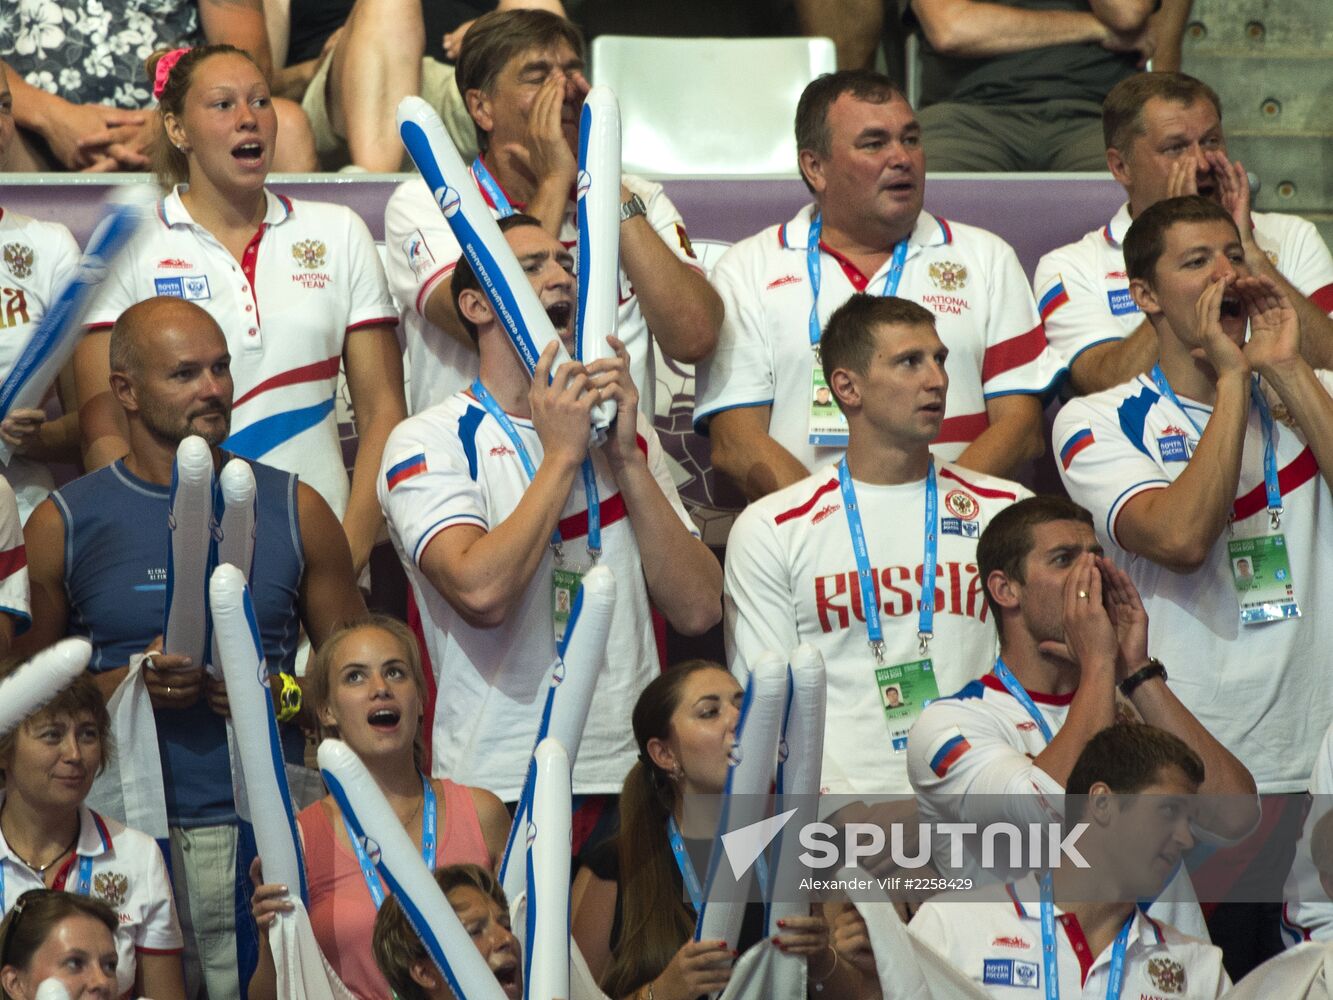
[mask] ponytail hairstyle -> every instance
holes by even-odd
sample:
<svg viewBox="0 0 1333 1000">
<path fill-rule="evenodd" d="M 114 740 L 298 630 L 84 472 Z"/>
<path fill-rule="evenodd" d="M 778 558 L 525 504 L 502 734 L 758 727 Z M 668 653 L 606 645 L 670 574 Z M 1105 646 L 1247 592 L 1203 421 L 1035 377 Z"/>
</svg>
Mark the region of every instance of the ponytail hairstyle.
<svg viewBox="0 0 1333 1000">
<path fill-rule="evenodd" d="M 188 159 L 185 153 L 174 145 L 166 131 L 165 116 L 169 114 L 179 118 L 183 115 L 185 100 L 191 85 L 194 71 L 204 61 L 213 55 L 234 54 L 255 62 L 247 52 L 228 44 L 211 44 L 185 49 L 160 49 L 153 52 L 145 62 L 145 70 L 158 104 L 160 126 L 151 154 L 152 169 L 162 189 L 168 191 L 178 184 L 187 182 L 189 175 Z M 159 70 L 164 68 L 162 79 L 158 79 Z"/>
<path fill-rule="evenodd" d="M 679 706 L 685 681 L 702 670 L 727 670 L 715 661 L 694 658 L 677 664 L 656 677 L 639 696 L 632 715 L 632 726 L 640 755 L 626 777 L 619 802 L 620 818 L 618 845 L 621 917 L 620 937 L 600 986 L 608 996 L 624 997 L 662 973 L 681 946 L 692 936 L 696 919 L 682 897 L 675 863 L 667 835 L 667 822 L 673 811 L 677 792 L 670 775 L 652 761 L 647 748 L 649 740 L 669 738 L 671 718 Z"/>
</svg>

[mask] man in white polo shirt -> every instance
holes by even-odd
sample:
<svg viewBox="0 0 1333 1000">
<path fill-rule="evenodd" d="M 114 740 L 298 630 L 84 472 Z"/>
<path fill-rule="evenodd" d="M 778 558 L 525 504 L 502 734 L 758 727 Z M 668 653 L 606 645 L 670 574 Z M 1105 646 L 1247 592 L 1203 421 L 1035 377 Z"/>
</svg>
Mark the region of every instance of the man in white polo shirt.
<svg viewBox="0 0 1333 1000">
<path fill-rule="evenodd" d="M 966 893 L 948 894 L 924 903 L 908 930 L 996 997 L 1174 997 L 1213 1000 L 1230 987 L 1220 949 L 1149 917 L 1135 902 L 1158 894 L 1194 840 L 1190 829 L 1194 798 L 1206 775 L 1203 761 L 1180 739 L 1148 725 L 1112 725 L 1090 738 L 1069 772 L 1067 826 L 1080 822 L 1088 824 L 1075 843 L 1088 868 L 1068 863 L 1008 885 L 1003 896 L 991 890 L 985 899 L 969 898 Z"/>
<path fill-rule="evenodd" d="M 910 106 L 888 77 L 868 71 L 845 71 L 818 78 L 803 93 L 795 116 L 801 173 L 815 200 L 789 221 L 739 242 L 722 257 L 711 276 L 727 309 L 716 351 L 698 367 L 694 422 L 712 438 L 712 462 L 752 500 L 798 481 L 846 448 L 847 426 L 812 404 L 822 376 L 817 349 L 823 326 L 836 307 L 856 292 L 904 297 L 931 309 L 949 358 L 948 414 L 932 447 L 938 457 L 984 473 L 1008 476 L 1043 450 L 1042 397 L 1063 376 L 1063 368 L 1049 350 L 1024 273 L 1011 247 L 991 233 L 931 215 L 923 210 L 925 166 L 918 123 Z"/>
<path fill-rule="evenodd" d="M 461 262 L 452 280 L 455 307 L 477 337 L 481 372 L 470 388 L 406 420 L 392 433 L 379 480 L 379 494 L 395 546 L 413 587 L 439 689 L 432 738 L 434 773 L 490 789 L 506 801 L 518 800 L 556 658 L 556 648 L 581 578 L 596 561 L 613 569 L 618 587 L 604 670 L 596 687 L 572 780 L 576 795 L 616 794 L 637 752 L 626 721 L 641 690 L 660 670 L 648 602 L 683 634 L 699 634 L 716 624 L 721 614 L 721 567 L 697 535 L 678 498 L 655 433 L 640 415 L 623 343 L 615 340 L 616 356 L 584 365 L 570 361 L 551 374 L 554 344 L 546 350 L 531 381 L 466 262 Z M 572 345 L 576 296 L 570 254 L 530 216 L 512 215 L 500 225 L 563 340 Z M 615 400 L 621 415 L 601 448 L 588 448 L 591 407 L 602 398 Z"/>
<path fill-rule="evenodd" d="M 967 683 L 994 658 L 996 644 L 976 560 L 977 539 L 995 514 L 1028 492 L 1019 485 L 932 459 L 930 448 L 945 418 L 946 354 L 930 311 L 906 299 L 855 294 L 834 312 L 824 334 L 821 353 L 826 380 L 848 425 L 849 437 L 846 459 L 754 502 L 740 515 L 730 535 L 726 565 L 726 629 L 731 667 L 742 679 L 764 649 L 785 653 L 802 641 L 815 645 L 824 657 L 828 680 L 823 785 L 833 793 L 907 793 L 907 734 L 925 702 Z"/>
<path fill-rule="evenodd" d="M 545 228 L 571 248 L 578 237 L 575 194 L 580 114 L 589 85 L 584 75 L 583 40 L 577 27 L 564 17 L 542 10 L 493 11 L 476 20 L 464 39 L 454 78 L 474 121 L 481 155 L 470 168 L 477 186 L 497 217 L 517 209 L 540 219 Z M 652 419 L 655 386 L 653 340 L 668 358 L 692 364 L 714 348 L 723 308 L 696 260 L 682 220 L 660 184 L 627 174 L 621 179 L 620 290 L 617 334 L 628 347 L 642 411 Z M 386 267 L 390 287 L 401 308 L 411 376 L 409 410 L 415 414 L 466 386 L 477 373 L 477 355 L 453 306 L 448 282 L 461 250 L 424 182 L 418 177 L 400 184 L 385 207 Z"/>
<path fill-rule="evenodd" d="M 1050 345 L 1069 367 L 1074 390 L 1081 395 L 1116 386 L 1150 369 L 1157 358 L 1156 334 L 1130 292 L 1122 243 L 1134 217 L 1163 198 L 1199 193 L 1226 206 L 1241 232 L 1245 263 L 1250 272 L 1270 276 L 1294 304 L 1302 324 L 1302 353 L 1315 368 L 1333 368 L 1333 258 L 1313 224 L 1293 215 L 1251 212 L 1248 180 L 1241 164 L 1228 162 L 1218 95 L 1203 82 L 1181 73 L 1151 72 L 1128 77 L 1111 90 L 1103 104 L 1103 128 L 1110 170 L 1129 197 L 1108 224 L 1042 257 L 1033 281 Z"/>
</svg>

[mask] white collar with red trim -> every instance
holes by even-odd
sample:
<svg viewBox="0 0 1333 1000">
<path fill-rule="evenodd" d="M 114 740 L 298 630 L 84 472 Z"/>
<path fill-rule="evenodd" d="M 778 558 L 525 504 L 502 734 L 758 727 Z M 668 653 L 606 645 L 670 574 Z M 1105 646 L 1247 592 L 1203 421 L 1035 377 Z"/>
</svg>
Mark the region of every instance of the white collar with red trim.
<svg viewBox="0 0 1333 1000">
<path fill-rule="evenodd" d="M 181 193 L 188 189 L 188 184 L 177 184 L 158 204 L 159 216 L 166 226 L 173 227 L 178 225 L 189 226 L 198 226 L 181 199 Z M 265 192 L 266 204 L 263 225 L 272 226 L 282 223 L 293 214 L 294 209 L 290 200 L 285 197 L 274 193 L 266 188 Z"/>
<path fill-rule="evenodd" d="M 952 233 L 947 221 L 922 210 L 909 237 L 909 248 L 946 245 L 952 242 Z M 779 228 L 778 238 L 781 246 L 785 249 L 804 252 L 807 248 L 810 224 L 818 207 L 813 203 L 802 208 L 797 215 Z"/>
<path fill-rule="evenodd" d="M 112 851 L 113 845 L 111 834 L 104 821 L 86 805 L 80 805 L 80 831 L 75 850 L 76 855 L 96 858 Z M 0 860 L 9 859 L 25 864 L 9 846 L 1 830 L 0 832 Z M 4 805 L 5 791 L 0 788 L 0 808 Z"/>
<path fill-rule="evenodd" d="M 1106 226 L 1102 230 L 1102 236 L 1111 245 L 1117 249 L 1121 248 L 1125 236 L 1133 221 L 1130 215 L 1128 200 L 1118 210 Z"/>
</svg>

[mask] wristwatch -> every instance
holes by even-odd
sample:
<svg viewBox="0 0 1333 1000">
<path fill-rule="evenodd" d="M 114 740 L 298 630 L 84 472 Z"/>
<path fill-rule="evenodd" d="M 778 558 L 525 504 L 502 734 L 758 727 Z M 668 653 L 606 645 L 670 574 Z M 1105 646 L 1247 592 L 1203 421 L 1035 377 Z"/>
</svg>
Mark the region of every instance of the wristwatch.
<svg viewBox="0 0 1333 1000">
<path fill-rule="evenodd" d="M 1119 691 L 1126 699 L 1130 698 L 1135 690 L 1141 685 L 1152 678 L 1159 677 L 1164 681 L 1168 679 L 1167 671 L 1163 664 L 1156 658 L 1150 658 L 1149 663 L 1119 683 Z"/>
<path fill-rule="evenodd" d="M 630 198 L 621 204 L 620 221 L 622 224 L 632 218 L 639 216 L 646 216 L 646 207 L 643 201 L 638 194 L 631 194 Z"/>
</svg>

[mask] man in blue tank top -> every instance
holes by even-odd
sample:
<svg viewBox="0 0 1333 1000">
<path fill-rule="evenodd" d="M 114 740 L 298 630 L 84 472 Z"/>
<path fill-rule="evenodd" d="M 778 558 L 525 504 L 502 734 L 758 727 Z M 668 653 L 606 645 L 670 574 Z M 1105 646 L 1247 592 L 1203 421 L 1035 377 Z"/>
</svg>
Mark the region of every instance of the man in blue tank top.
<svg viewBox="0 0 1333 1000">
<path fill-rule="evenodd" d="M 238 819 L 233 799 L 225 723 L 226 687 L 186 657 L 160 651 L 166 595 L 169 494 L 177 447 L 186 436 L 199 435 L 211 445 L 216 469 L 228 458 L 218 446 L 228 436 L 233 390 L 228 349 L 221 330 L 205 311 L 185 300 L 156 297 L 130 307 L 117 320 L 111 336 L 111 387 L 128 417 L 130 452 L 113 464 L 64 486 L 36 509 L 26 526 L 34 591 L 34 626 L 22 641 L 26 656 L 68 634 L 87 636 L 95 647 L 90 668 L 108 699 L 123 681 L 134 658 L 148 656 L 142 668 L 157 727 L 176 892 L 187 939 L 187 961 L 198 959 L 208 997 L 238 996 L 252 960 L 245 941 L 235 942 L 236 927 L 250 927 L 247 898 L 237 899 L 244 919 L 235 921 L 230 899 L 243 896 L 251 849 L 238 848 Z M 256 526 L 251 591 L 269 671 L 290 675 L 302 623 L 316 646 L 339 624 L 365 613 L 344 534 L 326 502 L 293 475 L 251 462 L 256 481 Z M 288 707 L 281 728 L 287 761 L 300 764 L 304 742 L 298 726 L 314 718 Z M 191 996 L 200 975 L 186 964 Z"/>
</svg>

